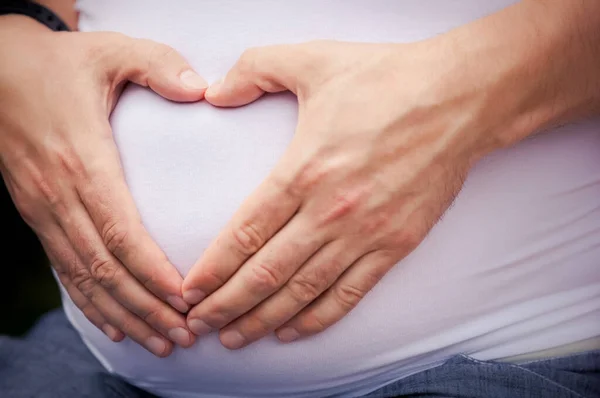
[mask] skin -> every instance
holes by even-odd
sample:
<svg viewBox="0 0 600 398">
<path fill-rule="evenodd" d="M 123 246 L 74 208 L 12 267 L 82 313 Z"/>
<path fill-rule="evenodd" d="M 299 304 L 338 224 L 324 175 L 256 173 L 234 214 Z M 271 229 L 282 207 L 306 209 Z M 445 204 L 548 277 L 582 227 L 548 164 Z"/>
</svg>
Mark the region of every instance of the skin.
<svg viewBox="0 0 600 398">
<path fill-rule="evenodd" d="M 78 15 L 75 9 L 76 0 L 35 0 L 38 4 L 42 5 L 51 10 L 61 18 L 61 20 L 67 24 L 71 30 L 77 30 L 78 22 Z"/>
<path fill-rule="evenodd" d="M 244 203 L 186 276 L 183 285 L 183 298 L 194 306 L 187 315 L 188 328 L 200 336 L 220 328 L 221 344 L 230 349 L 241 348 L 274 331 L 281 341 L 287 342 L 321 332 L 347 314 L 389 270 L 420 243 L 454 199 L 471 167 L 486 154 L 512 145 L 546 128 L 600 113 L 600 2 L 591 0 L 525 0 L 495 14 L 426 41 L 409 44 L 370 44 L 321 41 L 302 44 L 264 47 L 247 50 L 222 81 L 210 86 L 205 99 L 215 106 L 232 107 L 245 105 L 268 93 L 290 90 L 298 96 L 299 118 L 294 140 L 268 177 Z"/>
<path fill-rule="evenodd" d="M 185 347 L 192 345 L 195 338 L 187 329 L 183 313 L 189 309 L 181 297 L 182 277 L 145 230 L 126 185 L 108 119 L 123 87 L 129 81 L 150 88 L 167 99 L 186 102 L 202 100 L 207 85 L 173 49 L 151 41 L 134 39 L 114 33 L 53 32 L 32 19 L 17 15 L 0 16 L 0 124 L 0 171 L 18 210 L 40 239 L 63 286 L 88 319 L 115 342 L 128 336 L 157 356 L 170 355 L 174 342 Z M 71 1 L 63 2 L 53 1 L 55 6 L 72 25 L 76 21 Z"/>
</svg>

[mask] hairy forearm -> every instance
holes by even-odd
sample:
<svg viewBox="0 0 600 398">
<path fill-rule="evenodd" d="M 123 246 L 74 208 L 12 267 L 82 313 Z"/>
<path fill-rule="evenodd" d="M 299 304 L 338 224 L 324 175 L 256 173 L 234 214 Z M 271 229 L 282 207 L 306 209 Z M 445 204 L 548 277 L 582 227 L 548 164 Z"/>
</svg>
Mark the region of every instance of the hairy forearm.
<svg viewBox="0 0 600 398">
<path fill-rule="evenodd" d="M 528 136 L 543 129 L 600 113 L 600 0 L 523 0 L 522 2 L 435 39 L 442 43 L 449 68 L 454 70 L 448 75 L 461 78 L 455 78 L 480 97 L 480 114 L 476 116 L 478 125 L 485 126 L 492 146 L 499 147 L 511 145 Z"/>
</svg>

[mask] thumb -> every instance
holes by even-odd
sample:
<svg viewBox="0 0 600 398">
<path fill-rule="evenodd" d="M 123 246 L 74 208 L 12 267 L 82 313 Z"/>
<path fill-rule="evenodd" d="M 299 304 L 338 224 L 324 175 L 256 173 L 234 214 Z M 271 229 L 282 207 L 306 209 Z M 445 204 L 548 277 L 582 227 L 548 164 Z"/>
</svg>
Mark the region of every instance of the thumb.
<svg viewBox="0 0 600 398">
<path fill-rule="evenodd" d="M 208 85 L 204 79 L 196 73 L 183 57 L 175 50 L 167 45 L 144 39 L 136 39 L 117 34 L 110 39 L 103 42 L 109 45 L 113 44 L 113 51 L 107 52 L 109 56 L 107 60 L 110 70 L 114 72 L 115 85 L 127 80 L 142 86 L 149 87 L 158 94 L 170 100 L 185 102 L 197 101 L 202 99 Z M 108 32 L 107 35 L 114 35 Z M 113 40 L 119 41 L 116 44 Z"/>
<path fill-rule="evenodd" d="M 258 99 L 265 93 L 274 93 L 288 90 L 297 95 L 301 74 L 302 65 L 306 60 L 301 58 L 299 45 L 275 45 L 253 48 L 245 51 L 223 79 L 212 84 L 205 93 L 206 100 L 213 105 L 223 107 L 233 107 L 245 105 Z"/>
</svg>

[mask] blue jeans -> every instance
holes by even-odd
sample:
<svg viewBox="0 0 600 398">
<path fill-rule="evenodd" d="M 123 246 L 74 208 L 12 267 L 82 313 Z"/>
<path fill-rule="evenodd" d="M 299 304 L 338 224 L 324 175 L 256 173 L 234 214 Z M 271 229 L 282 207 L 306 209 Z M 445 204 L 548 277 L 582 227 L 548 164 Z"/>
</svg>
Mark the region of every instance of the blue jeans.
<svg viewBox="0 0 600 398">
<path fill-rule="evenodd" d="M 48 314 L 22 339 L 0 337 L 0 397 L 9 398 L 25 397 L 48 398 L 69 397 L 104 398 L 150 398 L 154 395 L 137 388 L 108 373 L 89 351 L 75 330 L 71 326 L 61 309 Z M 549 398 L 600 397 L 600 350 L 576 355 L 539 361 L 520 366 L 502 363 L 478 361 L 466 356 L 455 356 L 444 364 L 403 379 L 369 394 L 367 398 L 401 397 L 528 398 Z"/>
</svg>

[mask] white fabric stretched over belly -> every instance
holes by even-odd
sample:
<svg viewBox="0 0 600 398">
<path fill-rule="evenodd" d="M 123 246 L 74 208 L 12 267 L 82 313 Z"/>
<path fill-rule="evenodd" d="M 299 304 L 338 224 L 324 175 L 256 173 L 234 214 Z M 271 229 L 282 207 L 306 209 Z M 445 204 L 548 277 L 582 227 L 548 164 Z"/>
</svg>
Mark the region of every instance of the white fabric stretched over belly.
<svg viewBox="0 0 600 398">
<path fill-rule="evenodd" d="M 394 380 L 436 365 L 455 353 L 467 353 L 479 359 L 496 359 L 556 347 L 600 335 L 600 119 L 566 127 L 528 140 L 514 148 L 492 154 L 475 167 L 453 207 L 414 253 L 397 265 L 349 316 L 318 336 L 284 346 L 271 337 L 235 353 L 221 347 L 215 334 L 202 339 L 189 350 L 178 349 L 168 359 L 157 359 L 129 340 L 115 345 L 91 325 L 65 295 L 65 309 L 90 348 L 108 368 L 137 385 L 162 395 L 177 397 L 289 396 L 362 395 Z M 187 271 L 243 200 L 266 175 L 292 138 L 296 117 L 296 100 L 290 95 L 271 96 L 242 109 L 220 110 L 203 103 L 187 105 L 166 102 L 145 89 L 131 87 L 125 91 L 112 120 L 127 179 L 147 228 L 184 276 Z M 209 81 L 222 76 L 248 46 L 323 38 L 363 41 L 410 41 L 432 36 L 507 5 L 512 1 L 380 0 L 226 1 L 80 0 L 82 31 L 112 30 L 165 42 L 180 50 Z"/>
</svg>

